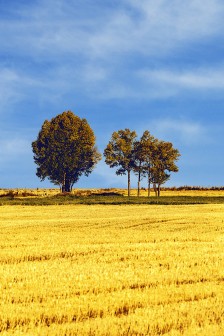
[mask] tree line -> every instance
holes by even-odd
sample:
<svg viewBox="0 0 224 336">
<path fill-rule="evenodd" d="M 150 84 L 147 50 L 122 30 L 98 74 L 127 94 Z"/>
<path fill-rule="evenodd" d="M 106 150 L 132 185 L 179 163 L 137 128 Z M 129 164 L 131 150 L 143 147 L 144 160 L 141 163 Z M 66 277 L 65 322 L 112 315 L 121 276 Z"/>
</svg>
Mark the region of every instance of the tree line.
<svg viewBox="0 0 224 336">
<path fill-rule="evenodd" d="M 53 183 L 60 186 L 62 192 L 71 192 L 73 186 L 83 174 L 87 176 L 92 172 L 96 165 L 102 157 L 95 144 L 96 140 L 94 133 L 86 119 L 82 119 L 74 114 L 70 111 L 66 111 L 49 120 L 45 120 L 38 135 L 36 140 L 32 143 L 32 148 L 34 155 L 34 162 L 38 165 L 36 175 L 43 181 L 46 177 Z M 160 188 L 170 177 L 170 172 L 177 172 L 178 170 L 176 163 L 180 155 L 179 151 L 173 147 L 172 143 L 159 140 L 153 136 L 146 130 L 139 140 L 136 133 L 126 128 L 113 133 L 110 140 L 105 149 L 103 154 L 106 164 L 112 168 L 117 167 L 116 175 L 127 175 L 128 181 L 128 196 L 130 196 L 130 185 L 131 171 L 138 176 L 138 197 L 140 194 L 140 183 L 143 178 L 147 178 L 148 184 L 148 196 L 150 196 L 150 189 L 152 184 L 158 196 L 160 196 Z"/>
</svg>

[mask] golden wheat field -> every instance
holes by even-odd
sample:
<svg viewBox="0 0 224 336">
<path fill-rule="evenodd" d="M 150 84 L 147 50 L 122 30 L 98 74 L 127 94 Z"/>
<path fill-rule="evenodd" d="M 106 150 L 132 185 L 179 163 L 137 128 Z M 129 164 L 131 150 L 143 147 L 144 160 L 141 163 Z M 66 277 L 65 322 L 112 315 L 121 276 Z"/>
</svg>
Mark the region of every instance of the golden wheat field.
<svg viewBox="0 0 224 336">
<path fill-rule="evenodd" d="M 0 206 L 0 218 L 1 252 L 0 259 L 0 335 L 109 335 L 185 335 L 224 336 L 224 204 L 206 205 L 79 205 L 41 206 Z"/>
</svg>

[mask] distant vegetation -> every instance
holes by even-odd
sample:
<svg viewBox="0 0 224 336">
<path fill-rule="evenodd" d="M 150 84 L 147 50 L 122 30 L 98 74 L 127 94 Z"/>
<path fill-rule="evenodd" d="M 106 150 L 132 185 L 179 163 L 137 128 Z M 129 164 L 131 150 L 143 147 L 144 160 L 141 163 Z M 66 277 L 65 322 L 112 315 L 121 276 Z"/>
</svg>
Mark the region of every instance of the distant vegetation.
<svg viewBox="0 0 224 336">
<path fill-rule="evenodd" d="M 182 186 L 178 187 L 163 187 L 161 188 L 163 191 L 168 190 L 176 191 L 174 190 L 181 191 L 194 190 L 198 191 L 202 191 L 217 190 L 217 191 L 224 190 L 224 186 L 205 187 L 197 186 Z"/>
<path fill-rule="evenodd" d="M 210 187 L 212 188 L 183 186 L 183 187 L 162 188 L 163 192 L 163 197 L 153 196 L 147 197 L 147 190 L 142 187 L 141 192 L 142 196 L 137 196 L 137 190 L 132 190 L 131 195 L 127 198 L 127 191 L 123 189 L 80 189 L 75 190 L 71 193 L 62 193 L 57 189 L 34 189 L 22 190 L 18 189 L 14 190 L 4 189 L 0 190 L 0 205 L 52 205 L 75 204 L 88 204 L 86 205 L 96 204 L 162 204 L 166 205 L 171 204 L 193 204 L 224 203 L 224 187 Z"/>
</svg>

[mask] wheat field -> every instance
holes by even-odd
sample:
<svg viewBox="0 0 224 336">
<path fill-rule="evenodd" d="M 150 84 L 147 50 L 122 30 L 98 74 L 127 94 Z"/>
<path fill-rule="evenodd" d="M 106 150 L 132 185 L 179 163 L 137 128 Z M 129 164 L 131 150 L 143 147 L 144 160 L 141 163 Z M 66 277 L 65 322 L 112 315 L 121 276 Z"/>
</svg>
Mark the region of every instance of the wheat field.
<svg viewBox="0 0 224 336">
<path fill-rule="evenodd" d="M 185 335 L 224 336 L 224 204 L 211 205 L 119 205 L 90 205 L 32 206 L 0 206 L 0 217 L 1 252 L 0 259 L 0 335 L 113 335 Z"/>
</svg>

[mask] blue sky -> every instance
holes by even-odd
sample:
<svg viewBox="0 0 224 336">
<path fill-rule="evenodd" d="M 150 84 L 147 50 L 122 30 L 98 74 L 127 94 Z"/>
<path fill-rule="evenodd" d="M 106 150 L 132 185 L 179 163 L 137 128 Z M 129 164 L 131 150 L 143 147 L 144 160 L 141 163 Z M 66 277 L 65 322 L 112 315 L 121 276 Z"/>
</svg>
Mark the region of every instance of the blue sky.
<svg viewBox="0 0 224 336">
<path fill-rule="evenodd" d="M 157 138 L 173 142 L 175 148 L 179 149 L 181 157 L 178 162 L 179 172 L 172 175 L 170 181 L 165 185 L 174 186 L 186 185 L 219 186 L 224 185 L 223 180 L 224 157 L 223 153 L 224 127 L 224 6 L 223 0 L 190 0 L 186 1 L 172 0 L 94 0 L 0 0 L 0 121 L 1 125 L 0 140 L 0 188 L 43 188 L 52 186 L 49 181 L 40 182 L 35 174 L 36 170 L 30 143 L 35 140 L 43 122 L 69 109 L 79 116 L 88 120 L 96 135 L 98 148 L 102 153 L 108 142 L 113 131 L 126 128 L 136 131 L 140 137 L 146 128 Z M 82 188 L 126 187 L 126 177 L 117 177 L 114 170 L 110 169 L 102 160 L 90 176 L 81 178 L 76 187 Z M 132 187 L 136 187 L 136 178 L 132 176 Z"/>
</svg>

